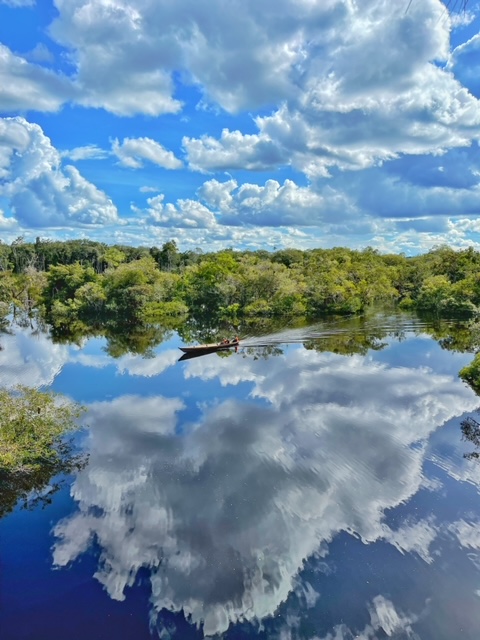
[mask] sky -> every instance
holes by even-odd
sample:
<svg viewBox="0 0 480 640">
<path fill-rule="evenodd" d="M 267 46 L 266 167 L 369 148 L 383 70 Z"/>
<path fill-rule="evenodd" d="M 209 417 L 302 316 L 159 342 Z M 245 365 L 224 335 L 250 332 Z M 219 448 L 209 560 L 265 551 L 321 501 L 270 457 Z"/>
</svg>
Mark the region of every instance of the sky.
<svg viewBox="0 0 480 640">
<path fill-rule="evenodd" d="M 0 238 L 7 243 L 22 235 L 25 240 L 89 238 L 111 244 L 158 246 L 174 239 L 181 250 L 315 248 L 372 246 L 382 252 L 422 253 L 440 244 L 480 249 L 480 0 L 442 2 L 431 0 L 131 0 L 0 0 Z"/>
</svg>

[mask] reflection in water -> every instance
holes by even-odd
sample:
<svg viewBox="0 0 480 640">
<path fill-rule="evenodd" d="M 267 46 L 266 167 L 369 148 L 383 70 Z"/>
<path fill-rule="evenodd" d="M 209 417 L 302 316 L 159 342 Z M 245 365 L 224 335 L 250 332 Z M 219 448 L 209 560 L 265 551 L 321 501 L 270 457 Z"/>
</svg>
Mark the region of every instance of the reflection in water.
<svg viewBox="0 0 480 640">
<path fill-rule="evenodd" d="M 464 454 L 464 457 L 468 459 L 475 460 L 480 459 L 480 454 L 478 450 L 480 447 L 480 423 L 469 415 L 460 423 L 462 434 L 464 439 L 472 443 L 477 449 Z"/>
<path fill-rule="evenodd" d="M 71 491 L 80 509 L 55 527 L 54 563 L 64 567 L 88 549 L 94 539 L 101 548 L 97 577 L 113 599 L 124 599 L 126 587 L 133 584 L 141 567 L 150 570 L 152 610 L 182 611 L 208 635 L 224 632 L 233 621 L 261 619 L 273 614 L 297 586 L 296 578 L 306 559 L 327 554 L 329 545 L 342 532 L 352 533 L 366 543 L 381 540 L 404 552 L 412 552 L 431 563 L 430 547 L 437 534 L 431 520 L 408 520 L 396 526 L 386 523 L 385 511 L 406 502 L 426 485 L 422 473 L 428 436 L 442 423 L 478 405 L 474 393 L 452 376 L 436 374 L 425 368 L 393 368 L 358 355 L 349 358 L 299 348 L 271 360 L 200 358 L 185 364 L 185 376 L 192 381 L 218 378 L 223 385 L 249 381 L 252 387 L 247 400 L 229 398 L 217 404 L 204 404 L 201 419 L 184 425 L 181 418 L 186 402 L 180 398 L 124 396 L 90 405 L 89 414 L 91 458 L 88 467 L 78 474 Z M 414 617 L 398 612 L 388 598 L 378 595 L 371 602 L 367 639 L 380 627 L 390 636 L 400 630 L 408 633 Z M 318 594 L 304 589 L 302 597 L 314 603 Z"/>
<path fill-rule="evenodd" d="M 251 356 L 255 359 L 266 358 L 283 354 L 285 345 L 303 344 L 305 348 L 323 352 L 328 352 L 346 355 L 360 354 L 365 355 L 370 351 L 380 351 L 388 345 L 387 338 L 394 338 L 400 341 L 405 338 L 407 332 L 420 332 L 426 324 L 408 315 L 400 316 L 384 316 L 377 314 L 374 319 L 359 317 L 343 318 L 334 322 L 327 322 L 252 336 L 242 336 L 238 349 L 246 357 Z M 216 348 L 209 351 L 187 353 L 179 358 L 179 362 L 216 353 Z M 227 352 L 218 352 L 219 356 L 224 357 L 232 354 Z"/>
<path fill-rule="evenodd" d="M 1 336 L 3 348 L 0 352 L 0 386 L 10 388 L 21 384 L 25 386 L 37 388 L 50 385 L 68 360 L 70 350 L 64 345 L 53 345 L 47 334 L 35 332 L 30 328 L 16 326 L 13 332 Z"/>
<path fill-rule="evenodd" d="M 52 503 L 53 497 L 62 487 L 66 482 L 66 476 L 85 467 L 89 456 L 78 452 L 72 441 L 66 441 L 59 449 L 59 455 L 51 461 L 46 461 L 40 466 L 27 473 L 3 473 L 0 469 L 0 519 L 16 507 L 31 510 L 39 506 L 45 506 Z"/>
</svg>

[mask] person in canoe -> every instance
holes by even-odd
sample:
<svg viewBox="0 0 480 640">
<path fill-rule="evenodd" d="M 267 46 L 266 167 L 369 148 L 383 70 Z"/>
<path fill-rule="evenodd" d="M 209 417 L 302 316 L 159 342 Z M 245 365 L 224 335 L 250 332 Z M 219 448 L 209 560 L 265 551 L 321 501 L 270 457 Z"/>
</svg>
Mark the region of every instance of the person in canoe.
<svg viewBox="0 0 480 640">
<path fill-rule="evenodd" d="M 232 339 L 224 339 L 219 342 L 215 343 L 201 345 L 191 346 L 183 346 L 178 348 L 186 354 L 189 353 L 209 353 L 217 350 L 221 350 L 228 349 L 235 346 L 235 352 L 237 352 L 240 341 L 238 336 L 234 336 L 236 337 Z"/>
</svg>

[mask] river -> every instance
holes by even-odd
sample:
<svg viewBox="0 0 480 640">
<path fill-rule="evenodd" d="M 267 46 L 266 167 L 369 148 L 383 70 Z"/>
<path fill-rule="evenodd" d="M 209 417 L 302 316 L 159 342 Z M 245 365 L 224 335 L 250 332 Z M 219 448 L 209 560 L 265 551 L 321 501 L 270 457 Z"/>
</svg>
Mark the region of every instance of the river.
<svg viewBox="0 0 480 640">
<path fill-rule="evenodd" d="M 50 499 L 28 510 L 19 506 L 0 520 L 0 637 L 4 640 L 186 639 L 203 637 L 288 640 L 413 639 L 427 640 L 478 639 L 480 619 L 480 462 L 465 457 L 475 446 L 461 438 L 460 422 L 474 416 L 480 400 L 458 377 L 458 372 L 473 355 L 444 349 L 430 336 L 428 324 L 401 314 L 317 325 L 244 338 L 238 352 L 208 355 L 179 362 L 181 340 L 174 332 L 147 357 L 131 354 L 110 358 L 104 338 L 87 339 L 83 345 L 53 344 L 47 334 L 18 326 L 0 337 L 0 385 L 21 384 L 60 392 L 87 406 L 76 445 L 89 456 L 84 468 L 65 478 Z"/>
</svg>

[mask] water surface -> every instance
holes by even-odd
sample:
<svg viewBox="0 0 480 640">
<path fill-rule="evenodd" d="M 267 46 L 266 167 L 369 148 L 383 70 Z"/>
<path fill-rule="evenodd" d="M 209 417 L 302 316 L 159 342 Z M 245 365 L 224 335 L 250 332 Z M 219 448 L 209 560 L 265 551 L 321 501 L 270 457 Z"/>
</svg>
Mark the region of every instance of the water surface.
<svg viewBox="0 0 480 640">
<path fill-rule="evenodd" d="M 88 406 L 78 444 L 90 455 L 87 466 L 65 482 L 48 505 L 30 510 L 18 508 L 0 521 L 0 628 L 2 640 L 197 638 L 203 637 L 347 640 L 353 638 L 477 639 L 480 625 L 480 463 L 463 458 L 474 447 L 461 439 L 460 421 L 474 415 L 480 399 L 458 378 L 458 370 L 472 359 L 472 355 L 445 350 L 427 334 L 427 324 L 398 316 L 315 326 L 248 338 L 238 353 L 212 354 L 178 363 L 180 339 L 175 335 L 157 348 L 152 359 L 128 354 L 115 360 L 107 355 L 103 339 L 90 339 L 82 347 L 52 344 L 47 335 L 16 327 L 1 339 L 1 384 L 11 386 L 17 383 L 57 390 Z"/>
</svg>

